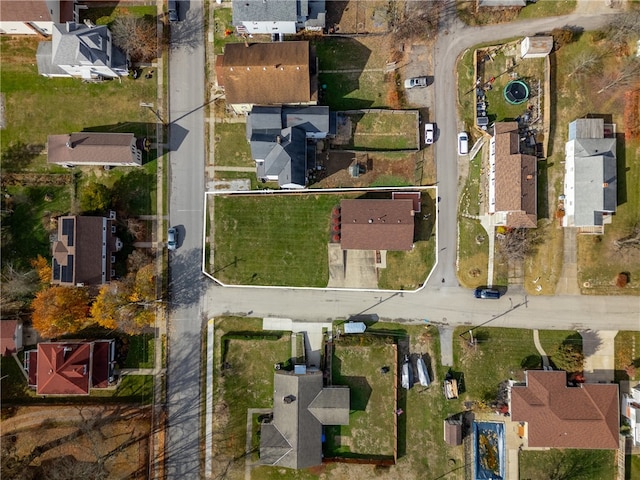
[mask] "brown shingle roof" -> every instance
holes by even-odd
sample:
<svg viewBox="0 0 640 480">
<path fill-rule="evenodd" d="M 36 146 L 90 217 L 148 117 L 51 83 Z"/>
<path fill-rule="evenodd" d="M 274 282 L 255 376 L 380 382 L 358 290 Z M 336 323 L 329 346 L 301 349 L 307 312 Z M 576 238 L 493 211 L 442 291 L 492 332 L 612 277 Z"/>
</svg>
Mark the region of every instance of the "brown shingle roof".
<svg viewBox="0 0 640 480">
<path fill-rule="evenodd" d="M 617 449 L 619 442 L 618 428 L 619 420 L 618 386 L 614 384 L 583 384 L 579 387 L 567 387 L 565 371 L 527 371 L 527 386 L 514 386 L 511 390 L 511 417 L 513 421 L 525 421 L 528 425 L 528 447 L 599 449 Z"/>
<path fill-rule="evenodd" d="M 413 199 L 403 199 L 390 200 L 382 199 L 351 199 L 341 201 L 341 248 L 345 250 L 388 250 L 392 251 L 405 250 L 411 250 L 413 246 L 414 222 Z"/>
<path fill-rule="evenodd" d="M 117 165 L 139 164 L 135 154 L 136 148 L 136 139 L 132 133 L 83 132 L 70 134 L 52 135 L 48 136 L 48 163 L 77 165 L 82 164 Z"/>
<path fill-rule="evenodd" d="M 39 21 L 48 22 L 52 21 L 51 13 L 47 7 L 45 0 L 35 0 L 31 1 L 27 0 L 15 1 L 5 1 L 0 2 L 0 21 L 6 22 L 13 21 L 21 22 L 34 21 Z"/>
<path fill-rule="evenodd" d="M 258 43 L 246 46 L 242 43 L 227 44 L 221 64 L 217 69 L 222 78 L 227 104 L 285 104 L 306 103 L 313 100 L 317 90 L 312 84 L 311 64 L 312 56 L 308 41 L 294 42 Z"/>
<path fill-rule="evenodd" d="M 507 226 L 517 228 L 535 228 L 537 224 L 537 162 L 535 156 L 519 154 L 519 138 L 517 122 L 497 122 L 495 126 L 495 211 L 508 212 L 507 221 Z"/>
<path fill-rule="evenodd" d="M 5 356 L 11 355 L 11 354 L 16 352 L 18 348 L 16 341 L 21 345 L 22 343 L 16 338 L 16 334 L 22 334 L 21 328 L 16 331 L 18 326 L 18 320 L 4 320 L 0 321 L 0 355 Z"/>
</svg>

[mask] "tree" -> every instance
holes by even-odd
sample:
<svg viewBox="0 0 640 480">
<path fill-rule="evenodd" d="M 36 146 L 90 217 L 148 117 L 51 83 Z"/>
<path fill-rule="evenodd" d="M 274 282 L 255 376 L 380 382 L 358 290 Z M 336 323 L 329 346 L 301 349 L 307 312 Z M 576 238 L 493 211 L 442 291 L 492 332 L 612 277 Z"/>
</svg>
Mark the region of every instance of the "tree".
<svg viewBox="0 0 640 480">
<path fill-rule="evenodd" d="M 99 183 L 90 183 L 82 189 L 80 196 L 80 207 L 83 212 L 104 212 L 110 208 L 112 198 L 110 189 L 106 185 Z"/>
<path fill-rule="evenodd" d="M 34 328 L 45 338 L 52 338 L 67 333 L 74 333 L 86 325 L 89 308 L 89 297 L 87 292 L 84 288 L 72 287 L 53 286 L 37 293 L 32 303 L 33 312 L 32 319 Z"/>
<path fill-rule="evenodd" d="M 571 62 L 571 72 L 566 76 L 568 77 L 588 74 L 600 68 L 602 63 L 602 56 L 594 50 L 585 50 L 573 58 Z"/>
<path fill-rule="evenodd" d="M 49 261 L 39 254 L 36 258 L 30 261 L 31 265 L 35 270 L 42 284 L 50 284 L 52 277 L 52 268 L 49 264 Z"/>
<path fill-rule="evenodd" d="M 121 49 L 130 57 L 133 62 L 147 62 L 157 57 L 159 48 L 155 20 L 151 17 L 120 16 L 114 21 L 111 30 L 114 44 Z"/>
<path fill-rule="evenodd" d="M 534 247 L 542 241 L 541 235 L 537 231 L 521 228 L 509 231 L 502 235 L 498 236 L 498 240 L 497 244 L 501 254 L 508 260 L 514 261 L 518 261 L 522 260 L 536 248 Z"/>
<path fill-rule="evenodd" d="M 604 86 L 596 93 L 601 93 L 613 87 L 620 86 L 624 86 L 636 81 L 640 76 L 640 57 L 629 57 L 617 71 L 605 79 Z"/>
<path fill-rule="evenodd" d="M 13 318 L 24 310 L 28 308 L 34 294 L 38 287 L 37 276 L 35 270 L 23 271 L 18 271 L 10 262 L 3 267 L 0 277 L 0 281 L 2 286 L 0 298 L 0 311 L 3 318 Z"/>
<path fill-rule="evenodd" d="M 556 28 L 551 31 L 551 36 L 553 37 L 555 50 L 558 50 L 564 46 L 572 42 L 574 38 L 574 31 L 567 27 L 562 28 Z"/>
<path fill-rule="evenodd" d="M 139 333 L 143 328 L 151 324 L 155 317 L 154 303 L 142 300 L 138 301 L 133 289 L 135 282 L 130 282 L 126 281 L 116 281 L 102 287 L 91 308 L 91 318 L 104 328 L 119 329 L 129 334 Z"/>
<path fill-rule="evenodd" d="M 558 369 L 573 373 L 583 371 L 584 355 L 581 346 L 577 344 L 565 342 L 559 346 L 553 358 L 553 362 Z"/>
</svg>

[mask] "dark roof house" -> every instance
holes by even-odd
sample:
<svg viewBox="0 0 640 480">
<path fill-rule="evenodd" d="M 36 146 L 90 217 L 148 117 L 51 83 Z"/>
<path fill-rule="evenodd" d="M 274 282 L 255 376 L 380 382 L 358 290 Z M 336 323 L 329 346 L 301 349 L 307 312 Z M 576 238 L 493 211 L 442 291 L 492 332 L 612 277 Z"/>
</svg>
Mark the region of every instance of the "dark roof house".
<svg viewBox="0 0 640 480">
<path fill-rule="evenodd" d="M 559 371 L 530 370 L 525 373 L 526 386 L 515 385 L 511 387 L 510 404 L 511 420 L 518 422 L 526 422 L 527 447 L 590 449 L 617 449 L 619 445 L 619 423 L 620 407 L 617 384 L 582 384 L 578 387 L 567 387 L 566 371 Z"/>
<path fill-rule="evenodd" d="M 127 60 L 123 52 L 113 45 L 110 32 L 106 26 L 83 25 L 70 21 L 65 24 L 54 24 L 51 41 L 40 42 L 37 49 L 36 58 L 39 73 L 44 76 L 51 77 L 75 77 L 87 80 L 103 78 L 115 78 L 128 75 Z"/>
<path fill-rule="evenodd" d="M 340 204 L 341 216 L 341 249 L 346 250 L 374 250 L 405 251 L 412 250 L 414 241 L 414 201 L 408 197 L 394 200 L 380 199 L 350 199 L 342 200 Z"/>
<path fill-rule="evenodd" d="M 17 1 L 6 1 L 0 2 L 0 34 L 19 35 L 34 35 L 39 33 L 45 35 L 51 35 L 53 28 L 53 24 L 68 20 L 72 20 L 73 13 L 72 2 L 63 0 L 21 0 Z"/>
<path fill-rule="evenodd" d="M 37 350 L 30 350 L 25 357 L 25 368 L 28 373 L 29 385 L 35 388 L 38 395 L 88 395 L 91 388 L 104 388 L 114 381 L 115 355 L 115 340 L 111 340 L 52 342 L 43 342 L 38 344 Z"/>
<path fill-rule="evenodd" d="M 261 424 L 260 449 L 260 464 L 271 465 L 299 469 L 320 465 L 322 460 L 322 425 L 349 425 L 350 392 L 348 387 L 323 387 L 323 374 L 319 370 L 300 374 L 284 371 L 277 371 L 274 376 L 274 397 L 273 418 L 270 422 Z"/>
<path fill-rule="evenodd" d="M 305 188 L 307 181 L 307 172 L 315 157 L 315 140 L 324 138 L 335 132 L 335 122 L 330 122 L 330 113 L 328 107 L 318 106 L 300 107 L 254 106 L 247 120 L 247 138 L 251 146 L 252 156 L 256 163 L 257 178 L 266 181 L 278 181 L 281 188 Z"/>
<path fill-rule="evenodd" d="M 142 151 L 134 134 L 128 133 L 84 132 L 49 136 L 47 143 L 48 163 L 69 167 L 79 165 L 110 166 L 140 166 L 142 162 Z"/>
<path fill-rule="evenodd" d="M 284 104 L 301 105 L 316 105 L 318 96 L 317 61 L 313 50 L 308 41 L 293 41 L 289 42 L 256 43 L 252 44 L 232 43 L 226 45 L 224 54 L 216 59 L 216 69 L 218 85 L 224 88 L 227 104 L 237 113 L 248 113 L 254 105 L 280 105 Z"/>
<path fill-rule="evenodd" d="M 104 217 L 78 216 L 66 216 L 58 218 L 57 238 L 52 245 L 52 284 L 67 286 L 85 285 L 86 286 L 107 284 L 115 274 L 113 267 L 115 260 L 114 254 L 122 248 L 122 242 L 116 237 L 115 214 L 108 218 Z"/>
<path fill-rule="evenodd" d="M 617 170 L 615 129 L 614 125 L 605 125 L 602 118 L 582 119 L 569 123 L 569 139 L 565 147 L 564 210 L 563 227 L 578 227 L 582 233 L 604 234 L 604 225 L 611 222 L 611 215 L 615 213 L 617 205 Z"/>
<path fill-rule="evenodd" d="M 537 160 L 535 156 L 520 154 L 520 139 L 517 122 L 496 122 L 495 127 L 495 132 L 491 140 L 489 164 L 489 213 L 494 215 L 495 224 L 515 228 L 535 228 L 537 224 Z"/>
<path fill-rule="evenodd" d="M 303 29 L 317 31 L 324 30 L 326 19 L 326 13 L 325 0 L 233 0 L 232 9 L 233 23 L 238 33 L 243 34 L 294 34 Z"/>
</svg>

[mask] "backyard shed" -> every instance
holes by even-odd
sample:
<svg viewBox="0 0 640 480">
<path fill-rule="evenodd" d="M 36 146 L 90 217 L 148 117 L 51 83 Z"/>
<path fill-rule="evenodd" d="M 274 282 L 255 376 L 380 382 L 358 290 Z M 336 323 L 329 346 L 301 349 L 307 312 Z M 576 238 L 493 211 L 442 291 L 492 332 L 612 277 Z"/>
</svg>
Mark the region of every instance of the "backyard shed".
<svg viewBox="0 0 640 480">
<path fill-rule="evenodd" d="M 521 43 L 521 56 L 523 59 L 532 58 L 543 58 L 549 55 L 553 48 L 553 36 L 534 36 L 532 37 L 525 37 Z"/>
<path fill-rule="evenodd" d="M 454 417 L 450 417 L 444 420 L 444 440 L 448 445 L 457 446 L 462 444 L 462 420 Z"/>
</svg>

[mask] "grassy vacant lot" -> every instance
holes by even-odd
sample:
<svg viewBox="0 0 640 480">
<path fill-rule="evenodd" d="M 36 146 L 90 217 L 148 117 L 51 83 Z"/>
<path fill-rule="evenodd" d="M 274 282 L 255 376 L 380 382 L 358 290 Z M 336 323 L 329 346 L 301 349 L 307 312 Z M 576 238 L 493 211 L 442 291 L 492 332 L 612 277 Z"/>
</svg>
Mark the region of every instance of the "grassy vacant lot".
<svg viewBox="0 0 640 480">
<path fill-rule="evenodd" d="M 247 408 L 271 407 L 273 400 L 273 364 L 280 362 L 284 363 L 289 360 L 291 353 L 290 333 L 277 332 L 263 332 L 269 335 L 280 335 L 279 340 L 265 340 L 251 335 L 262 335 L 262 319 L 228 317 L 215 319 L 214 370 L 215 391 L 214 395 L 215 407 L 214 448 L 214 456 L 219 460 L 215 465 L 221 468 L 240 469 L 235 473 L 244 472 L 243 455 L 245 451 Z M 231 335 L 240 331 L 247 335 L 248 339 L 224 338 L 227 334 Z M 228 368 L 223 369 L 223 362 L 227 363 Z M 224 360 L 222 356 L 226 348 Z"/>
<path fill-rule="evenodd" d="M 348 385 L 350 389 L 350 407 L 349 426 L 331 426 L 326 429 L 327 441 L 325 456 L 370 456 L 375 457 L 380 456 L 393 457 L 394 437 L 393 433 L 394 417 L 393 405 L 394 399 L 394 383 L 393 367 L 395 359 L 395 352 L 393 345 L 380 342 L 366 346 L 342 345 L 339 339 L 335 344 L 332 366 L 333 383 L 337 385 Z M 389 365 L 393 370 L 386 375 L 380 374 L 380 366 Z"/>
<path fill-rule="evenodd" d="M 251 156 L 251 151 L 249 143 L 246 139 L 246 123 L 217 123 L 215 126 L 215 153 L 216 165 L 236 167 L 254 167 L 255 163 Z"/>
<path fill-rule="evenodd" d="M 106 407 L 78 405 L 74 406 L 44 407 L 20 407 L 11 412 L 12 416 L 3 422 L 3 433 L 8 435 L 6 442 L 13 441 L 12 448 L 3 448 L 2 467 L 3 478 L 126 478 L 137 479 L 146 478 L 149 453 L 150 413 L 148 409 L 128 406 L 110 406 Z"/>
<path fill-rule="evenodd" d="M 488 267 L 488 252 L 489 254 L 487 233 L 478 220 L 461 217 L 459 219 L 459 246 L 458 279 L 462 285 L 468 288 L 473 288 L 487 283 Z"/>
<path fill-rule="evenodd" d="M 418 117 L 417 112 L 397 111 L 378 111 L 353 114 L 347 115 L 353 124 L 350 148 L 369 150 L 415 150 L 419 149 L 418 128 Z"/>
<path fill-rule="evenodd" d="M 213 275 L 224 283 L 239 284 L 304 286 L 325 287 L 328 280 L 327 247 L 332 207 L 338 205 L 342 195 L 257 195 L 237 197 L 216 196 L 215 201 L 215 246 Z"/>
<path fill-rule="evenodd" d="M 123 368 L 154 368 L 155 350 L 154 334 L 141 334 L 143 335 L 127 336 L 124 341 L 127 343 L 127 356 L 123 366 Z"/>
<path fill-rule="evenodd" d="M 615 338 L 615 377 L 616 381 L 625 380 L 640 380 L 640 332 L 636 332 L 622 331 L 617 334 Z"/>
<path fill-rule="evenodd" d="M 366 71 L 362 72 L 320 73 L 319 82 L 323 89 L 321 99 L 321 103 L 328 106 L 333 110 L 350 110 L 383 107 L 387 106 L 386 95 L 388 84 L 384 73 L 379 71 Z"/>
<path fill-rule="evenodd" d="M 1 36 L 0 41 L 4 66 L 0 71 L 0 80 L 5 97 L 5 112 L 7 125 L 0 140 L 2 151 L 15 153 L 10 158 L 3 154 L 2 171 L 51 171 L 46 164 L 46 155 L 32 153 L 45 148 L 48 135 L 87 130 L 113 131 L 128 121 L 127 130 L 136 133 L 146 133 L 148 123 L 155 127 L 155 118 L 150 111 L 139 106 L 139 102 L 154 102 L 156 93 L 155 82 L 125 78 L 121 81 L 107 81 L 100 83 L 83 83 L 78 79 L 65 78 L 49 79 L 38 75 L 35 59 L 38 39 L 15 36 Z"/>
<path fill-rule="evenodd" d="M 590 480 L 612 480 L 617 478 L 616 451 L 592 450 L 553 449 L 548 451 L 519 451 L 519 460 L 520 478 L 534 480 L 547 480 L 553 478 L 566 478 Z"/>
</svg>

